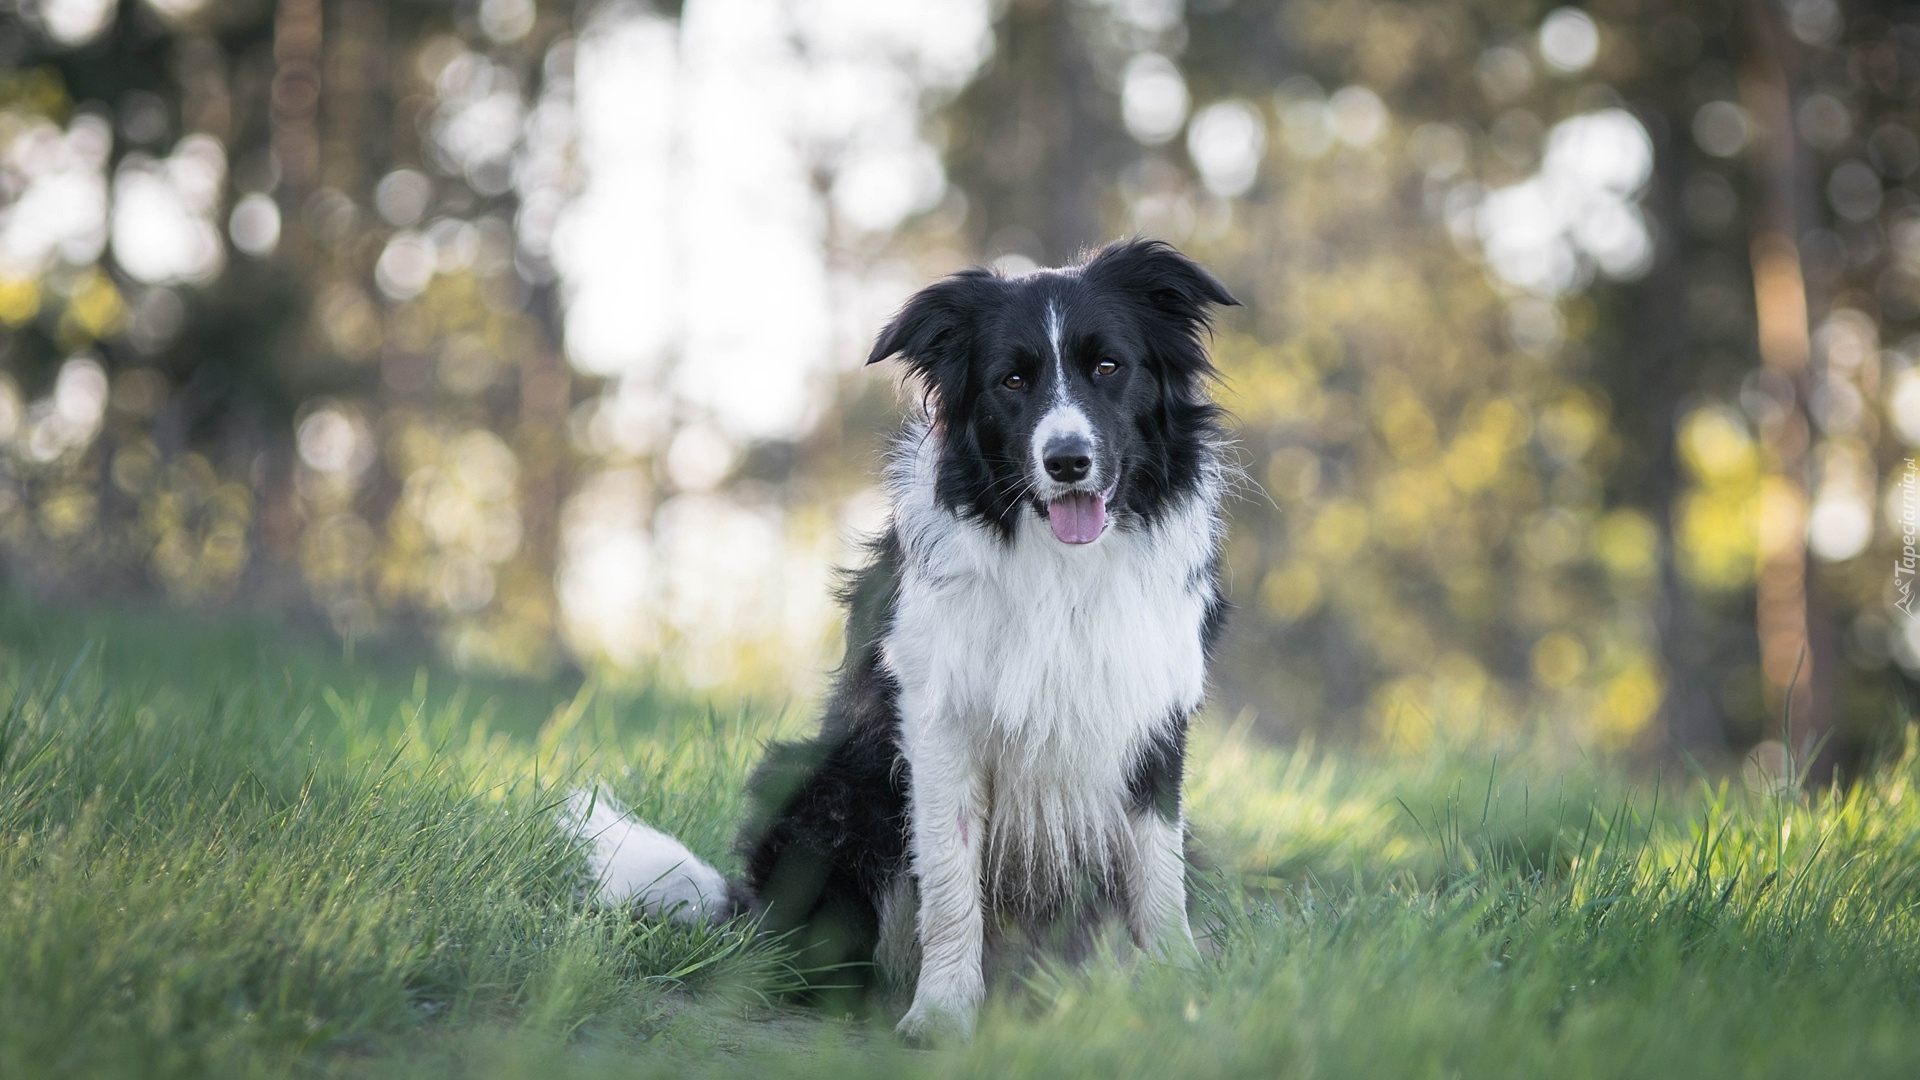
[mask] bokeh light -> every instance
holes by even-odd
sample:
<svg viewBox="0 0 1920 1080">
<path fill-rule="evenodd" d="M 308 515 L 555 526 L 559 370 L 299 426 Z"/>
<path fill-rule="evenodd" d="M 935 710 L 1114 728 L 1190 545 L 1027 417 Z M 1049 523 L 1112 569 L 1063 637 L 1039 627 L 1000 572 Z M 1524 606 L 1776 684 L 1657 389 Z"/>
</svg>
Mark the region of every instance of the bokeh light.
<svg viewBox="0 0 1920 1080">
<path fill-rule="evenodd" d="M 1598 27 L 1590 16 L 1576 8 L 1566 7 L 1553 10 L 1542 20 L 1538 34 L 1539 51 L 1547 66 L 1559 74 L 1570 75 L 1583 72 L 1592 66 L 1599 50 L 1600 41 Z"/>
<path fill-rule="evenodd" d="M 1186 120 L 1190 102 L 1188 88 L 1178 69 L 1170 59 L 1162 55 L 1150 52 L 1137 55 L 1128 62 L 1123 77 L 1121 97 L 1122 114 L 1128 131 L 1139 141 L 1148 145 L 1159 145 L 1172 139 L 1180 130 Z"/>
</svg>

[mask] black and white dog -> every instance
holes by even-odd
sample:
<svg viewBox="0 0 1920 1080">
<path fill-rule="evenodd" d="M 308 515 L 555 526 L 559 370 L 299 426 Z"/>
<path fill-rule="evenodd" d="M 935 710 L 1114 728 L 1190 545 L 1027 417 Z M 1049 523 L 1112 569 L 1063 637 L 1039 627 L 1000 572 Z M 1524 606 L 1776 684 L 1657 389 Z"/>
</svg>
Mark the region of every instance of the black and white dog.
<svg viewBox="0 0 1920 1080">
<path fill-rule="evenodd" d="M 967 1033 L 995 966 L 1031 947 L 1081 953 L 1114 914 L 1139 946 L 1163 955 L 1192 949 L 1184 883 L 1182 777 L 1187 728 L 1205 693 L 1207 655 L 1221 625 L 1223 434 L 1206 388 L 1213 371 L 1204 346 L 1212 307 L 1236 302 L 1210 274 L 1162 242 L 1116 242 L 1077 266 L 1007 278 L 981 269 L 958 273 L 914 295 L 876 341 L 869 363 L 900 355 L 924 392 L 925 415 L 902 436 L 886 477 L 893 519 L 866 566 L 848 579 L 845 661 L 816 739 L 771 747 L 752 784 L 754 811 L 741 834 L 745 881 L 731 884 L 677 842 L 583 792 L 574 796 L 571 823 L 590 848 L 603 899 L 683 919 L 716 921 L 753 911 L 773 930 L 791 930 L 819 962 L 865 961 L 913 997 L 898 1030 L 909 1036 Z"/>
</svg>

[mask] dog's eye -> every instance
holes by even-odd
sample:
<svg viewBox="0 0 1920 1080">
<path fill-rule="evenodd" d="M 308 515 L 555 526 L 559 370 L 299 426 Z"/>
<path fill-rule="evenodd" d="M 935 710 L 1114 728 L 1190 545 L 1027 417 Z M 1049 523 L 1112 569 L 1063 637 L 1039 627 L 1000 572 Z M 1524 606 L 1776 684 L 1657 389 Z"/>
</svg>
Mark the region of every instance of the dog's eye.
<svg viewBox="0 0 1920 1080">
<path fill-rule="evenodd" d="M 1114 374 L 1118 369 L 1118 365 L 1115 361 L 1108 359 L 1103 359 L 1096 364 L 1094 371 L 1095 375 L 1104 376 Z"/>
<path fill-rule="evenodd" d="M 1005 388 L 1012 390 L 1019 390 L 1024 389 L 1026 385 L 1026 380 L 1017 373 L 1008 375 L 1003 379 L 1002 384 Z"/>
</svg>

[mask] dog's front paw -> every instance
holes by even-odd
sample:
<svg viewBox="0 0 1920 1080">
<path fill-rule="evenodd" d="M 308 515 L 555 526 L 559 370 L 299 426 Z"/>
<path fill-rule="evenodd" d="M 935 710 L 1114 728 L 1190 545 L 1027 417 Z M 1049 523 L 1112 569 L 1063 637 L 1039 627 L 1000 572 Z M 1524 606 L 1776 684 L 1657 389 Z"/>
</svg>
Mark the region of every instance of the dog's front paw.
<svg viewBox="0 0 1920 1080">
<path fill-rule="evenodd" d="M 924 1048 L 947 1042 L 963 1042 L 970 1039 L 973 1031 L 973 1008 L 963 1005 L 938 1004 L 917 997 L 911 1008 L 896 1025 L 895 1032 L 898 1037 L 910 1045 Z"/>
</svg>

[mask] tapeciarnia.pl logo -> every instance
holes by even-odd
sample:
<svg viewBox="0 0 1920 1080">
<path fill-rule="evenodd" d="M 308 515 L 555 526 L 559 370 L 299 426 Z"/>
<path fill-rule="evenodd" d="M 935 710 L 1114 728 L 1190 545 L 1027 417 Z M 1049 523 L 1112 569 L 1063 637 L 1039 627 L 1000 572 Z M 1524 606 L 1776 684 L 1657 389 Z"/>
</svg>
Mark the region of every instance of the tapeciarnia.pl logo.
<svg viewBox="0 0 1920 1080">
<path fill-rule="evenodd" d="M 1902 551 L 1896 563 L 1894 582 L 1897 594 L 1894 606 L 1911 619 L 1914 615 L 1914 605 L 1916 598 L 1914 590 L 1916 569 L 1920 569 L 1920 552 L 1916 551 L 1916 536 L 1920 531 L 1920 468 L 1912 457 L 1904 460 L 1901 484 L 1900 526 L 1902 537 Z"/>
</svg>

